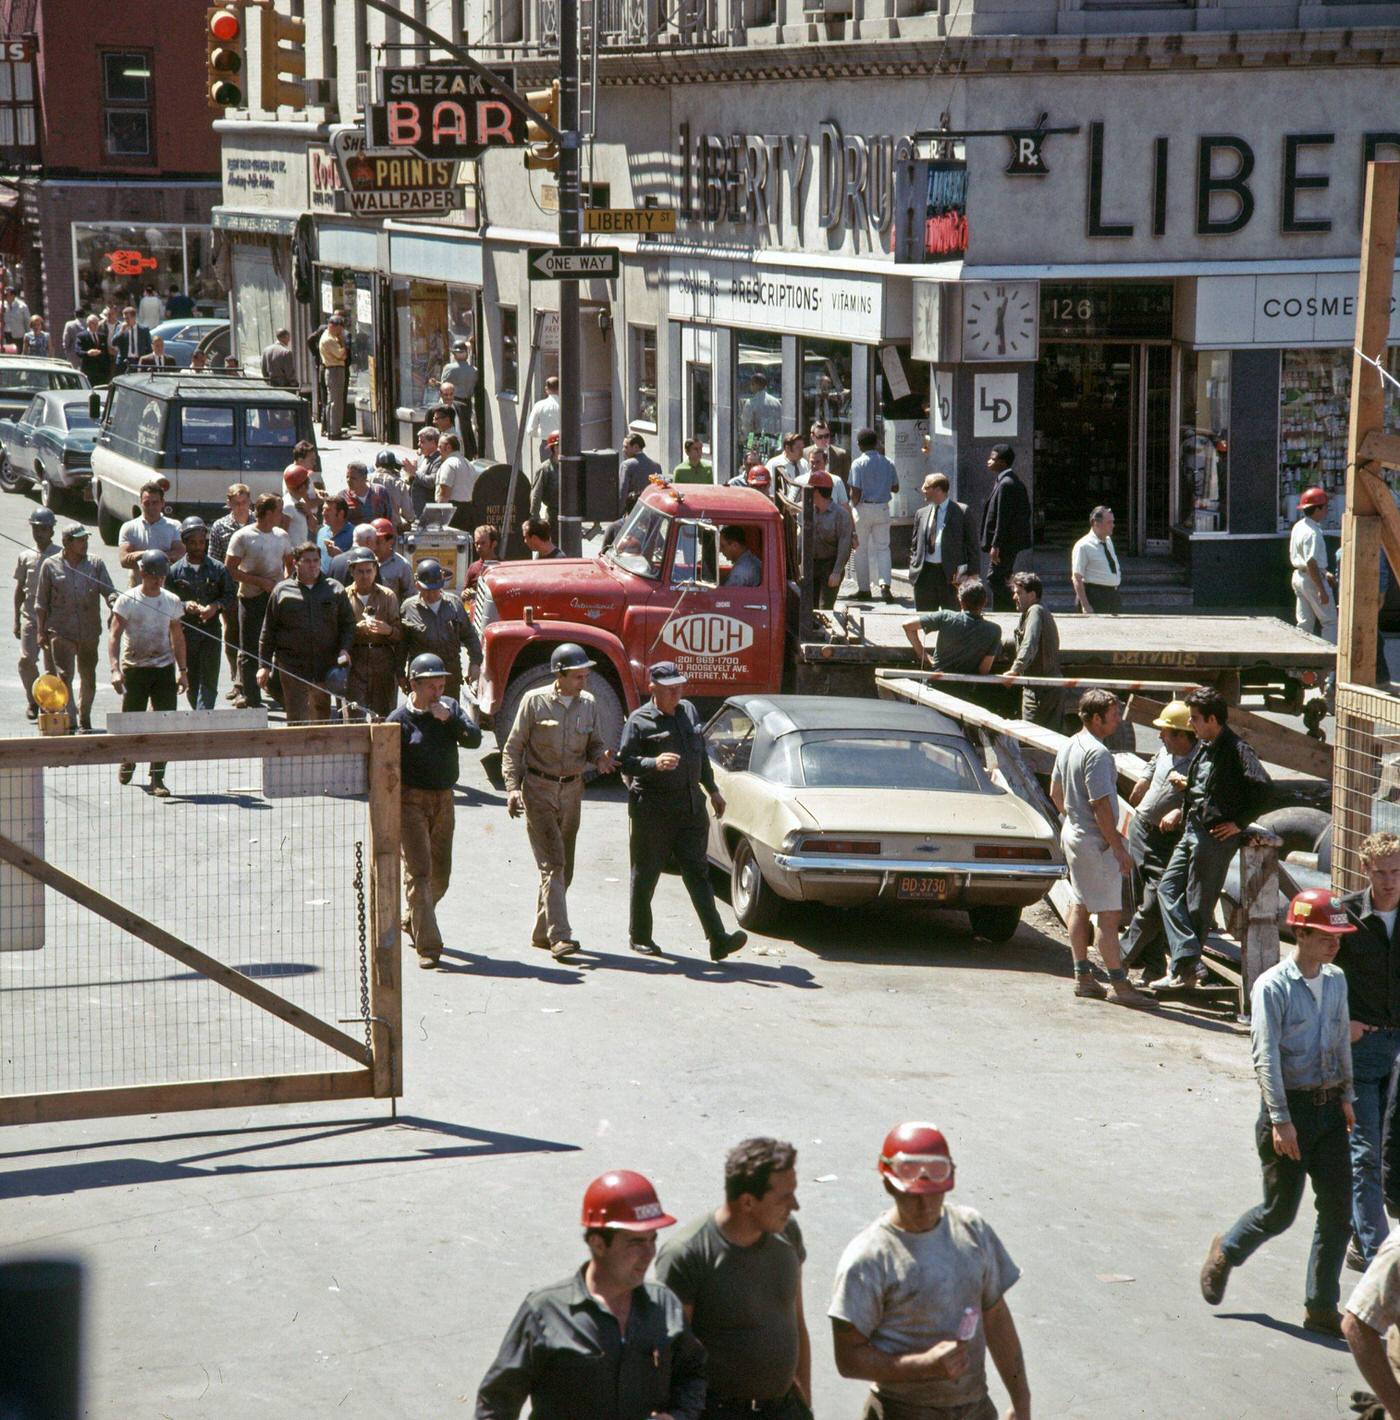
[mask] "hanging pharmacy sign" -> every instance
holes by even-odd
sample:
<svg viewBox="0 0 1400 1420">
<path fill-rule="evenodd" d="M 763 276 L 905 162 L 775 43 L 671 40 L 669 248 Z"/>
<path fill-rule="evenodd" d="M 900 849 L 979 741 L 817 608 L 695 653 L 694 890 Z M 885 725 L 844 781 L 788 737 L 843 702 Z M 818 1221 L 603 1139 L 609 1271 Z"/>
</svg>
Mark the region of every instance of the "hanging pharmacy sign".
<svg viewBox="0 0 1400 1420">
<path fill-rule="evenodd" d="M 342 190 L 335 195 L 338 208 L 356 216 L 413 215 L 441 215 L 466 206 L 465 193 L 456 161 L 425 159 L 413 153 L 367 147 L 362 129 L 342 126 L 331 133 L 330 148 L 341 176 Z"/>
</svg>

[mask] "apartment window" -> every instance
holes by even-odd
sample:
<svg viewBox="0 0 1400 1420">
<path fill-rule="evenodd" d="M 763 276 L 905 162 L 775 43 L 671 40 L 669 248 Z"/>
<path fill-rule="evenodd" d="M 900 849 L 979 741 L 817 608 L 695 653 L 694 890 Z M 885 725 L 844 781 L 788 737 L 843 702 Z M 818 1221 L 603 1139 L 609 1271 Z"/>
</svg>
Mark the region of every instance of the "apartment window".
<svg viewBox="0 0 1400 1420">
<path fill-rule="evenodd" d="M 151 51 L 107 51 L 102 54 L 105 153 L 110 159 L 152 159 L 152 58 Z"/>
<path fill-rule="evenodd" d="M 0 148 L 9 152 L 17 149 L 34 148 L 37 144 L 36 108 L 34 78 L 34 60 L 32 56 L 0 63 Z"/>
<path fill-rule="evenodd" d="M 516 308 L 503 306 L 499 308 L 500 326 L 500 355 L 497 385 L 498 395 L 513 398 L 518 398 L 519 374 L 518 318 Z"/>
<path fill-rule="evenodd" d="M 657 333 L 655 327 L 629 326 L 629 367 L 631 392 L 629 414 L 630 421 L 655 427 L 657 419 Z"/>
</svg>

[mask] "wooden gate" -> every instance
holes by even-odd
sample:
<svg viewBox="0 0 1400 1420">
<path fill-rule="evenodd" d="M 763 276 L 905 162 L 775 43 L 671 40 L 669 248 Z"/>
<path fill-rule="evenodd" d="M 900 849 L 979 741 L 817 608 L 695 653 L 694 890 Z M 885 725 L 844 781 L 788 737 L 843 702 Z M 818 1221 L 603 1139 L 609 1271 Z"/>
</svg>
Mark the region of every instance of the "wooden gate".
<svg viewBox="0 0 1400 1420">
<path fill-rule="evenodd" d="M 393 725 L 348 725 L 0 740 L 0 1124 L 360 1097 L 397 1097 L 402 1090 L 399 912 L 399 728 Z M 169 798 L 152 795 L 145 761 L 165 761 Z"/>
</svg>

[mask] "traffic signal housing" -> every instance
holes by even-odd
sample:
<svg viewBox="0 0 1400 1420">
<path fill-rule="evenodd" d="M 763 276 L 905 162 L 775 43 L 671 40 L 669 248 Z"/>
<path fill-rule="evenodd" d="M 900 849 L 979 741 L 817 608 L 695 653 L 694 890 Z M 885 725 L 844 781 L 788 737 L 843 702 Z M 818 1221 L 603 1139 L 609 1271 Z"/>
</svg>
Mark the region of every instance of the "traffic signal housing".
<svg viewBox="0 0 1400 1420">
<path fill-rule="evenodd" d="M 525 158 L 525 168 L 558 171 L 559 149 L 556 140 L 539 124 L 531 119 L 527 126 L 527 144 Z M 548 89 L 529 92 L 524 96 L 530 107 L 545 117 L 557 129 L 559 125 L 560 99 L 560 85 L 557 79 Z"/>
<path fill-rule="evenodd" d="M 260 103 L 264 110 L 275 111 L 282 106 L 300 110 L 306 107 L 304 80 L 306 71 L 305 38 L 305 23 L 301 18 L 281 15 L 270 4 L 262 10 L 260 55 L 261 83 Z"/>
<path fill-rule="evenodd" d="M 245 31 L 242 5 L 230 3 L 209 8 L 206 12 L 206 37 L 207 71 L 206 96 L 209 107 L 217 111 L 243 107 L 246 101 L 243 72 L 245 65 Z"/>
</svg>

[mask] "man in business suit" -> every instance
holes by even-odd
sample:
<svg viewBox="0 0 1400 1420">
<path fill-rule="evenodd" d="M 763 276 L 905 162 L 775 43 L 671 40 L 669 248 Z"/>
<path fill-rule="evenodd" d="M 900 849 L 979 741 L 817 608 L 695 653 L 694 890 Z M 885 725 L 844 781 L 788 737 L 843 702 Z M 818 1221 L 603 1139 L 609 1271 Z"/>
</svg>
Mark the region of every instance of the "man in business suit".
<svg viewBox="0 0 1400 1420">
<path fill-rule="evenodd" d="M 998 478 L 983 509 L 980 546 L 989 556 L 990 568 L 986 580 L 991 602 L 990 610 L 1010 610 L 1012 605 L 1009 584 L 1017 555 L 1031 546 L 1031 511 L 1028 491 L 1013 470 L 1014 451 L 1009 444 L 999 443 L 992 447 L 986 466 Z"/>
<path fill-rule="evenodd" d="M 150 354 L 152 350 L 150 330 L 138 324 L 136 308 L 128 305 L 122 312 L 123 322 L 112 335 L 110 349 L 116 363 L 117 374 L 136 368 L 141 357 Z"/>
<path fill-rule="evenodd" d="M 951 499 L 949 477 L 941 471 L 925 477 L 922 487 L 925 502 L 916 515 L 910 553 L 909 574 L 917 610 L 959 610 L 957 583 L 970 573 L 975 575 L 980 564 L 979 552 L 966 506 Z"/>
</svg>

